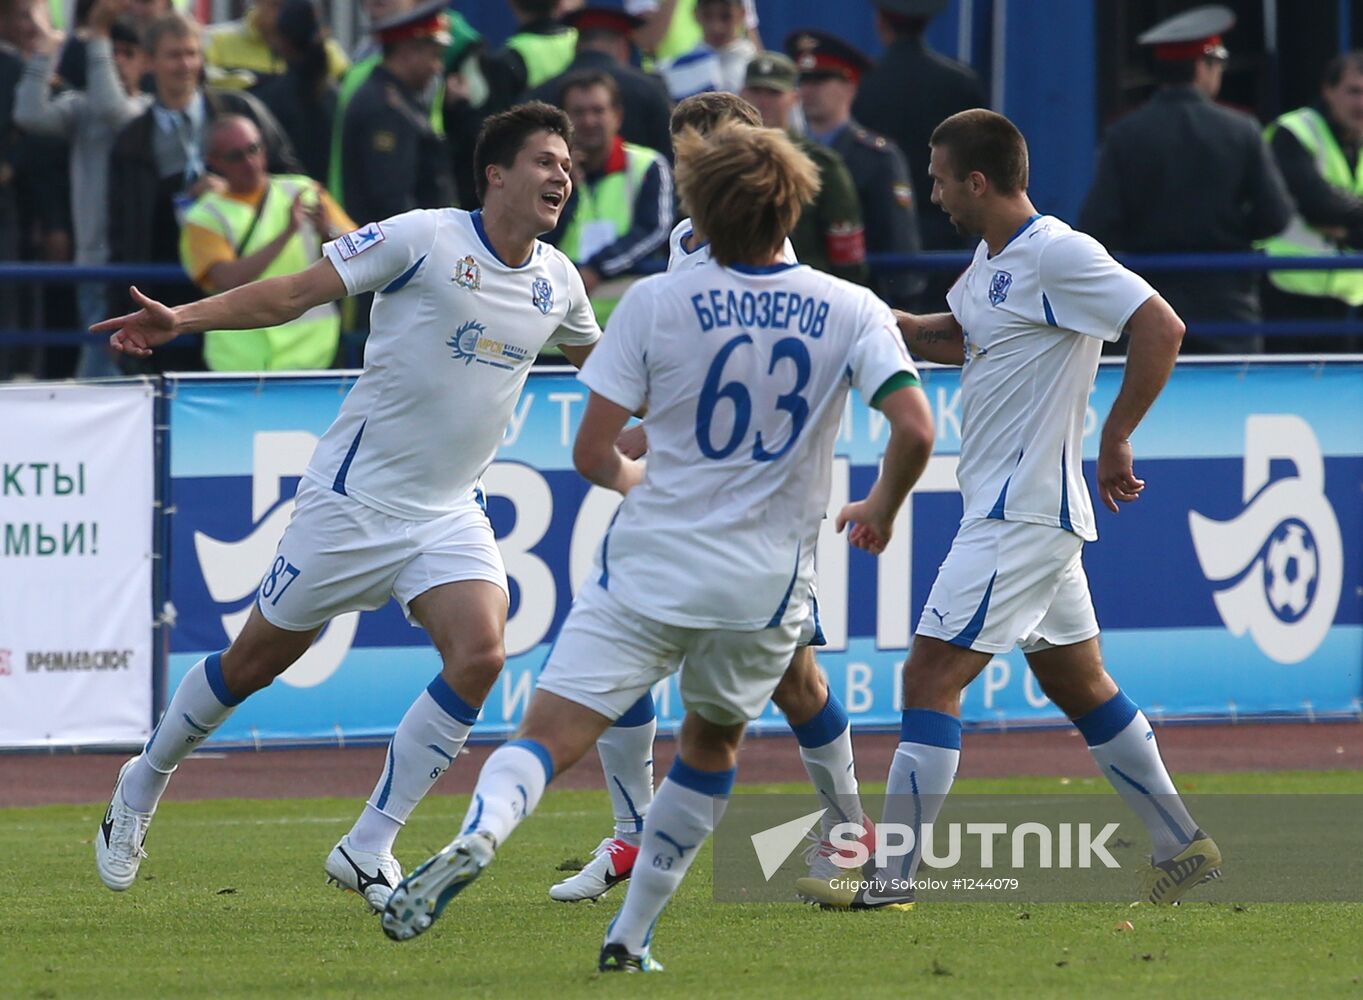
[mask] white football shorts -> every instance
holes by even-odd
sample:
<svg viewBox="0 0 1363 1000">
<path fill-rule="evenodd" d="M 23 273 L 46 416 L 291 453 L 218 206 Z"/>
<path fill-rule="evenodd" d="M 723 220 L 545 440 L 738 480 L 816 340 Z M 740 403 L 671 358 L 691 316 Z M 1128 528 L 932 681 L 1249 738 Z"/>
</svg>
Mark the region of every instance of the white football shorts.
<svg viewBox="0 0 1363 1000">
<path fill-rule="evenodd" d="M 1045 525 L 981 518 L 963 521 L 928 596 L 916 633 L 982 652 L 999 654 L 1020 645 L 1025 653 L 1081 642 L 1100 634 L 1082 562 L 1083 540 L 1073 533 Z"/>
<path fill-rule="evenodd" d="M 421 521 L 392 517 L 304 478 L 300 483 L 293 513 L 256 597 L 264 618 L 281 629 L 306 632 L 347 611 L 378 609 L 393 596 L 414 626 L 408 603 L 426 591 L 446 583 L 482 579 L 509 591 L 504 565 L 478 491 L 474 491 L 458 509 L 433 520 Z"/>
<path fill-rule="evenodd" d="M 679 692 L 684 706 L 716 725 L 733 725 L 759 717 L 792 659 L 802 627 L 798 622 L 752 631 L 706 630 L 664 624 L 639 615 L 593 581 L 582 585 L 537 682 L 537 687 L 584 706 L 611 719 L 617 719 L 658 681 L 680 671 Z"/>
</svg>

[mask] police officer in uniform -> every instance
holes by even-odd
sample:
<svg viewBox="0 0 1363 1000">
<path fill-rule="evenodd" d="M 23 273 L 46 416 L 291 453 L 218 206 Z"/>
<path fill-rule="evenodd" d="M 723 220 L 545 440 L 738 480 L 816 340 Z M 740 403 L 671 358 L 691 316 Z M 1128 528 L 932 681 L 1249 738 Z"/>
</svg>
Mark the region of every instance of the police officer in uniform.
<svg viewBox="0 0 1363 1000">
<path fill-rule="evenodd" d="M 1261 137 L 1258 123 L 1250 116 L 1215 103 L 1228 53 L 1220 38 L 1235 22 L 1230 9 L 1212 4 L 1172 17 L 1139 36 L 1138 43 L 1151 47 L 1158 76 L 1164 83 L 1147 104 L 1113 125 L 1107 134 L 1096 175 L 1079 218 L 1079 227 L 1115 252 L 1249 252 L 1255 241 L 1277 234 L 1288 224 L 1292 208 L 1285 185 Z M 1259 321 L 1258 275 L 1250 272 L 1165 273 L 1149 276 L 1180 316 L 1195 327 L 1197 319 Z M 1183 353 L 1243 353 L 1263 350 L 1263 337 L 1200 337 L 1194 333 L 1184 339 Z"/>
<path fill-rule="evenodd" d="M 528 99 L 544 101 L 561 107 L 564 84 L 586 72 L 607 72 L 614 78 L 622 103 L 624 115 L 621 134 L 626 141 L 658 151 L 671 160 L 671 99 L 662 78 L 631 65 L 632 47 L 631 34 L 644 24 L 643 19 L 617 6 L 589 5 L 566 15 L 564 21 L 577 32 L 576 52 L 562 72 L 529 92 Z"/>
<path fill-rule="evenodd" d="M 850 117 L 860 78 L 872 67 L 869 59 L 848 43 L 828 33 L 814 30 L 792 32 L 784 45 L 797 66 L 799 94 L 810 139 L 833 149 L 842 157 L 855 184 L 865 224 L 866 253 L 916 254 L 921 248 L 913 192 L 902 151 L 890 139 L 866 129 Z M 924 284 L 921 274 L 879 267 L 872 270 L 872 288 L 893 307 L 912 308 Z"/>
<path fill-rule="evenodd" d="M 932 187 L 928 172 L 930 135 L 939 123 L 957 112 L 988 105 L 984 88 L 973 68 L 928 49 L 922 36 L 930 20 L 945 8 L 949 0 L 872 0 L 877 9 L 876 28 L 885 50 L 863 80 L 852 109 L 854 119 L 896 143 L 904 154 L 915 193 L 922 199 L 929 199 Z M 923 250 L 961 250 L 974 244 L 956 231 L 945 212 L 925 210 L 918 219 Z M 943 297 L 955 278 L 955 274 L 937 273 L 926 276 L 927 285 L 923 295 L 923 312 L 940 312 L 944 308 Z"/>
<path fill-rule="evenodd" d="M 450 40 L 444 0 L 435 0 L 373 27 L 382 48 L 383 60 L 352 98 L 345 111 L 341 153 L 344 160 L 343 202 L 346 212 L 359 223 L 383 219 L 416 208 L 437 208 L 452 205 L 453 194 L 444 142 L 431 125 L 428 97 L 433 82 L 443 74 L 443 53 Z"/>
<path fill-rule="evenodd" d="M 814 163 L 819 170 L 820 187 L 814 201 L 802 212 L 790 239 L 798 260 L 814 268 L 863 285 L 869 284 L 869 273 L 865 257 L 865 233 L 856 188 L 843 160 L 834 150 L 790 131 L 796 98 L 797 69 L 792 61 L 781 53 L 763 52 L 748 62 L 741 96 L 759 111 L 764 127 L 785 129 L 796 144 Z"/>
</svg>

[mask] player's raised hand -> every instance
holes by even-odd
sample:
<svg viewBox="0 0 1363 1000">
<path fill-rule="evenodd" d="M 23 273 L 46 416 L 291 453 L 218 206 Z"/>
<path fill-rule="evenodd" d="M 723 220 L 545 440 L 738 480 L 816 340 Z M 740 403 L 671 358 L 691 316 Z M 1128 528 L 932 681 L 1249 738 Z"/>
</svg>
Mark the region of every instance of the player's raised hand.
<svg viewBox="0 0 1363 1000">
<path fill-rule="evenodd" d="M 89 328 L 92 333 L 111 333 L 110 344 L 114 349 L 135 357 L 148 357 L 152 352 L 152 348 L 163 345 L 178 335 L 175 326 L 175 315 L 172 309 L 140 292 L 134 285 L 129 290 L 134 302 L 142 306 L 138 311 L 98 322 Z"/>
<path fill-rule="evenodd" d="M 852 503 L 843 507 L 836 520 L 836 529 L 840 534 L 847 525 L 852 525 L 848 535 L 849 543 L 876 556 L 883 552 L 891 537 L 893 529 L 893 517 L 885 514 L 869 499 Z"/>
<path fill-rule="evenodd" d="M 1145 487 L 1145 482 L 1134 475 L 1132 448 L 1128 440 L 1103 438 L 1098 458 L 1097 473 L 1099 496 L 1106 507 L 1114 513 L 1118 512 L 1118 502 L 1127 503 L 1137 500 Z"/>
</svg>

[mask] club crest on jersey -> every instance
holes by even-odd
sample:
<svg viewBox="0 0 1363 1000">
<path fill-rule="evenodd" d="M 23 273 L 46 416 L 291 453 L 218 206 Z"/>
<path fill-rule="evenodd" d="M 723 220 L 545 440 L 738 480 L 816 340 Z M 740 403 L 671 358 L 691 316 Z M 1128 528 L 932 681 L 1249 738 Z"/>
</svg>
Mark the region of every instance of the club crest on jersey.
<svg viewBox="0 0 1363 1000">
<path fill-rule="evenodd" d="M 547 315 L 553 306 L 553 289 L 551 283 L 546 279 L 542 277 L 535 279 L 532 285 L 532 303 L 539 309 L 541 313 Z"/>
<path fill-rule="evenodd" d="M 476 362 L 504 369 L 511 370 L 530 360 L 530 352 L 520 346 L 499 341 L 487 336 L 486 326 L 475 320 L 469 320 L 458 327 L 454 335 L 446 341 L 455 361 L 463 361 L 466 366 Z"/>
<path fill-rule="evenodd" d="M 481 286 L 481 268 L 472 255 L 467 255 L 456 263 L 450 279 L 460 286 L 471 291 L 478 291 Z"/>
<path fill-rule="evenodd" d="M 1005 301 L 1012 282 L 1012 277 L 1010 273 L 1005 271 L 999 271 L 994 274 L 989 291 L 989 300 L 993 306 L 997 306 Z"/>
</svg>

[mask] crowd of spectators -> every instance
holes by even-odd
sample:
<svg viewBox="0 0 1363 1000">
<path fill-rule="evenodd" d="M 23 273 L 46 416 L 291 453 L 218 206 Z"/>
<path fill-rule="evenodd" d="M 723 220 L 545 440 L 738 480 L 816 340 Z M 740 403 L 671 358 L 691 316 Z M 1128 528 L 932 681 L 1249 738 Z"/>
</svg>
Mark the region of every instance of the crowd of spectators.
<svg viewBox="0 0 1363 1000">
<path fill-rule="evenodd" d="M 873 0 L 883 52 L 877 63 L 834 34 L 807 29 L 765 46 L 753 0 L 629 0 L 598 6 L 575 0 L 506 0 L 519 27 L 508 39 L 485 39 L 441 0 L 360 0 L 369 30 L 349 54 L 331 36 L 314 0 L 255 0 L 239 20 L 202 27 L 168 0 L 78 0 L 69 32 L 53 30 L 47 0 L 0 0 L 0 261 L 181 265 L 188 280 L 143 284 L 143 290 L 171 304 L 308 265 L 324 241 L 353 226 L 419 207 L 478 207 L 472 144 L 485 117 L 528 98 L 564 106 L 576 126 L 574 192 L 550 240 L 578 264 L 603 323 L 631 275 L 662 266 L 679 212 L 672 182 L 669 118 L 676 101 L 711 90 L 740 92 L 768 126 L 788 129 L 817 163 L 824 187 L 793 237 L 801 260 L 872 287 L 894 306 L 938 312 L 949 277 L 867 266 L 867 254 L 964 249 L 968 244 L 928 202 L 927 137 L 939 119 L 987 101 L 974 71 L 929 49 L 923 31 L 946 0 Z M 1363 240 L 1363 53 L 1345 54 L 1326 70 L 1320 102 L 1262 125 L 1215 103 L 1227 54 L 1220 37 L 1234 21 L 1223 7 L 1165 22 L 1144 36 L 1163 85 L 1148 105 L 1110 128 L 1079 224 L 1118 252 L 1263 250 L 1281 255 L 1340 253 Z M 1339 320 L 1363 302 L 1363 270 L 1150 278 L 1189 320 L 1248 320 L 1268 315 Z M 286 370 L 356 363 L 368 309 L 359 303 L 237 338 L 212 335 L 157 353 L 155 369 Z M 0 331 L 76 330 L 128 306 L 126 287 L 87 281 L 77 285 L 0 283 Z M 101 339 L 72 336 L 24 344 L 0 335 L 0 377 L 108 376 L 140 369 L 110 355 Z M 1193 338 L 1198 351 L 1262 351 L 1263 338 Z M 1348 339 L 1320 338 L 1310 350 L 1348 349 Z"/>
</svg>

